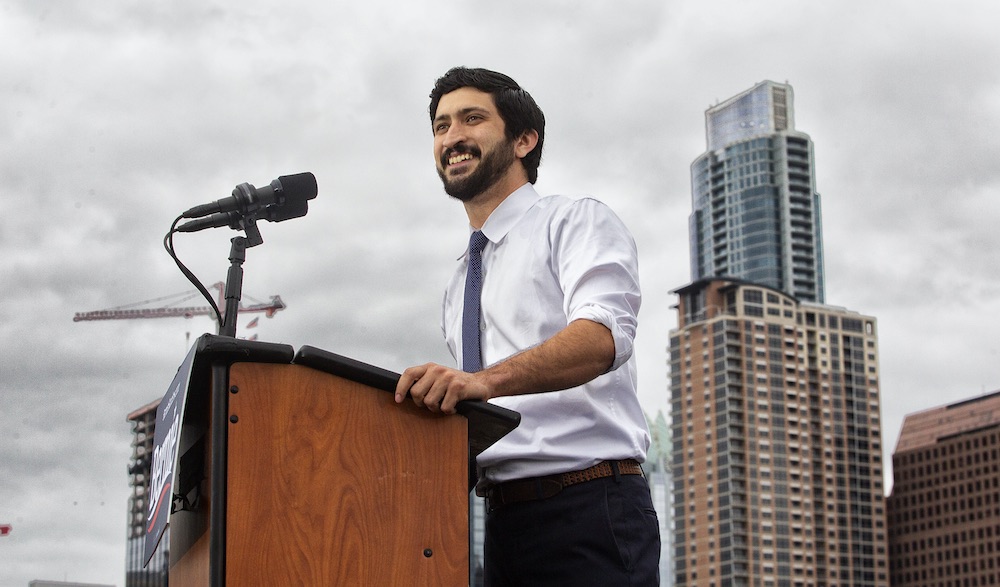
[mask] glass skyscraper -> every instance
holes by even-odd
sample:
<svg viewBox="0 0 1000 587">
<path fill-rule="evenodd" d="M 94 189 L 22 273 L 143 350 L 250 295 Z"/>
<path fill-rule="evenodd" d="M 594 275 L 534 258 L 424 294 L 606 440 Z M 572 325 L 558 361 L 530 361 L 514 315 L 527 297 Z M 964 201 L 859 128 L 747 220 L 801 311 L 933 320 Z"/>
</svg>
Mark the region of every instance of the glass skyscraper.
<svg viewBox="0 0 1000 587">
<path fill-rule="evenodd" d="M 783 291 L 802 301 L 823 303 L 825 297 L 820 198 L 815 185 L 813 145 L 809 136 L 794 129 L 793 91 L 790 85 L 764 81 L 706 111 L 707 151 L 695 160 L 691 166 L 693 209 L 690 219 L 690 248 L 692 281 L 713 277 L 740 278 Z"/>
</svg>

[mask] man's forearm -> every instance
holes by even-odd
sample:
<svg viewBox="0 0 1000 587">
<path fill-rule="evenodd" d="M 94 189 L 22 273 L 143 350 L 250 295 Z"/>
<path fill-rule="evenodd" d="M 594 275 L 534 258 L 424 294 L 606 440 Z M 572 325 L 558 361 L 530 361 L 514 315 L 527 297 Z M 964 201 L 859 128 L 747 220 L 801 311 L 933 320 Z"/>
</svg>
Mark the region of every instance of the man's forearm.
<svg viewBox="0 0 1000 587">
<path fill-rule="evenodd" d="M 573 322 L 544 343 L 526 350 L 496 364 L 477 374 L 491 391 L 490 396 L 495 397 L 561 390 L 581 385 L 607 372 L 612 365 L 615 357 L 614 339 L 609 329 L 603 325 L 589 320 L 581 319 Z"/>
<path fill-rule="evenodd" d="M 495 397 L 563 390 L 581 385 L 608 371 L 614 363 L 615 353 L 614 340 L 610 330 L 602 324 L 581 318 L 573 322 L 544 343 L 526 350 L 479 372 L 470 373 L 432 363 L 408 368 L 401 374 L 395 393 L 395 401 L 400 404 L 409 394 L 415 403 L 434 411 L 454 413 L 457 402 L 468 399 L 488 400 Z"/>
</svg>

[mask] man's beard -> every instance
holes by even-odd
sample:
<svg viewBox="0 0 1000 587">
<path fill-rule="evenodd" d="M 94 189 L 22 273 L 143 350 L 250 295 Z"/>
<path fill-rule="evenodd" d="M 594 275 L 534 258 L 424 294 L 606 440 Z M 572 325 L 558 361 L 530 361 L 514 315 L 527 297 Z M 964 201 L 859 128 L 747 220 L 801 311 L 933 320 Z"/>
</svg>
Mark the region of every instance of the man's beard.
<svg viewBox="0 0 1000 587">
<path fill-rule="evenodd" d="M 501 179 L 508 169 L 516 160 L 514 149 L 514 141 L 506 138 L 485 156 L 481 156 L 481 150 L 476 147 L 470 147 L 460 144 L 443 155 L 441 165 L 438 169 L 438 174 L 444 185 L 445 192 L 450 196 L 463 202 L 467 202 L 484 192 Z M 443 169 L 447 164 L 447 157 L 459 153 L 470 153 L 480 160 L 473 173 L 449 179 Z"/>
</svg>

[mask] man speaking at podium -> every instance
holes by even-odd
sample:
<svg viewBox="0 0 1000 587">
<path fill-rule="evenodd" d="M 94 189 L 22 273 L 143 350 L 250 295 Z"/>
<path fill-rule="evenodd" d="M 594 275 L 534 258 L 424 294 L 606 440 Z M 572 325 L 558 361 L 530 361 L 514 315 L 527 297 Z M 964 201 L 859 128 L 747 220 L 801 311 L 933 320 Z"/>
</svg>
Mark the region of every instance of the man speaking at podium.
<svg viewBox="0 0 1000 587">
<path fill-rule="evenodd" d="M 442 328 L 449 348 L 462 370 L 431 364 L 408 368 L 401 376 L 394 399 L 402 403 L 408 394 L 416 404 L 435 412 L 454 413 L 457 401 L 482 399 L 521 413 L 521 425 L 478 456 L 478 494 L 487 497 L 485 574 L 487 587 L 555 585 L 658 586 L 659 534 L 648 486 L 640 467 L 649 444 L 648 429 L 637 398 L 633 348 L 640 298 L 635 244 L 627 228 L 607 206 L 590 197 L 540 196 L 534 189 L 544 138 L 544 115 L 531 96 L 507 75 L 481 69 L 454 68 L 438 79 L 430 97 L 434 157 L 447 194 L 463 202 L 470 224 L 470 243 L 445 291 Z"/>
</svg>

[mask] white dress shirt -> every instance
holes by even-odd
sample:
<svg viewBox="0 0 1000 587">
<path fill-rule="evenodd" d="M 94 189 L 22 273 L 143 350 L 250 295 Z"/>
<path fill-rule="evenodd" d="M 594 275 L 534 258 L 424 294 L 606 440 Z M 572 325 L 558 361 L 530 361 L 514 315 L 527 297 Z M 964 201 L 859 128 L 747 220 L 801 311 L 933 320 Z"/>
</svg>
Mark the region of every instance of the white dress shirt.
<svg viewBox="0 0 1000 587">
<path fill-rule="evenodd" d="M 527 183 L 505 199 L 488 218 L 482 230 L 489 240 L 483 252 L 482 333 L 483 365 L 487 367 L 546 341 L 576 319 L 586 319 L 602 324 L 612 332 L 616 355 L 611 370 L 584 385 L 560 391 L 493 398 L 490 402 L 521 413 L 520 426 L 478 456 L 482 479 L 490 483 L 585 469 L 601 461 L 631 458 L 644 462 L 650 435 L 636 394 L 636 372 L 633 346 L 641 297 L 635 243 L 625 226 L 607 206 L 591 197 L 541 196 Z M 451 353 L 461 366 L 463 303 L 467 257 L 465 253 L 447 287 L 443 307 L 443 331 Z"/>
</svg>

